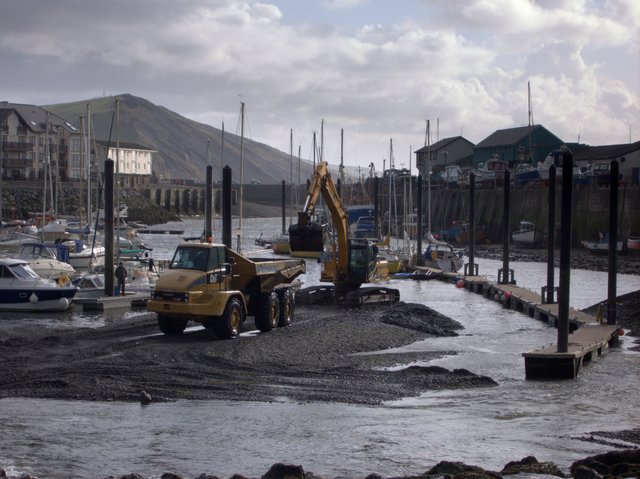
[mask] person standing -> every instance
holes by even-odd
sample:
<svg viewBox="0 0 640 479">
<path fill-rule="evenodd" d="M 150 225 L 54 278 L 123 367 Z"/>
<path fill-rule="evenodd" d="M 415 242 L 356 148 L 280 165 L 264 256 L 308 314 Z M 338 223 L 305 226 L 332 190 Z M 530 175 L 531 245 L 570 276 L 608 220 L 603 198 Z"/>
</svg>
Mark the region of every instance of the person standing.
<svg viewBox="0 0 640 479">
<path fill-rule="evenodd" d="M 121 261 L 115 271 L 115 275 L 117 282 L 117 290 L 121 296 L 125 296 L 125 283 L 127 276 L 127 271 L 122 262 Z"/>
</svg>

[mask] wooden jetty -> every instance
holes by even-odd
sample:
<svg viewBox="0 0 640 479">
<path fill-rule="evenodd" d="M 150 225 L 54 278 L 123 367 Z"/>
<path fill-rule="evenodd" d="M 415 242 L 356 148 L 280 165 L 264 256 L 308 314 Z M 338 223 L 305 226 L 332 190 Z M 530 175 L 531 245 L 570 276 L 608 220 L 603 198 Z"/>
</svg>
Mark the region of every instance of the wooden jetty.
<svg viewBox="0 0 640 479">
<path fill-rule="evenodd" d="M 105 296 L 82 298 L 74 299 L 74 305 L 77 305 L 81 307 L 83 311 L 102 311 L 114 309 L 118 309 L 136 307 L 144 307 L 149 297 L 149 293 L 128 293 L 123 296 Z"/>
<path fill-rule="evenodd" d="M 525 361 L 525 374 L 527 379 L 575 379 L 582 366 L 600 357 L 606 349 L 617 340 L 620 330 L 618 326 L 601 324 L 601 318 L 570 308 L 569 313 L 569 327 L 568 348 L 567 352 L 558 352 L 557 345 L 553 344 L 522 354 Z M 499 302 L 506 308 L 510 308 L 553 326 L 558 327 L 559 307 L 557 303 L 544 303 L 542 295 L 527 289 L 511 284 L 499 284 L 482 276 L 465 276 L 455 273 L 444 272 L 438 269 L 422 267 L 420 272 L 430 279 L 437 279 L 462 285 L 467 289 Z"/>
</svg>

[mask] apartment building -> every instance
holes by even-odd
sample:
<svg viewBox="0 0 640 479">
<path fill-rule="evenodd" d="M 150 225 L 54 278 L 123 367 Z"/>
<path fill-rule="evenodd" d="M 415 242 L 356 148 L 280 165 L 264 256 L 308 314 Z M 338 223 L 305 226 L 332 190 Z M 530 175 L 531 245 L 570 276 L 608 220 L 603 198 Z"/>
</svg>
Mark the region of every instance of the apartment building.
<svg viewBox="0 0 640 479">
<path fill-rule="evenodd" d="M 2 178 L 12 180 L 34 180 L 44 178 L 47 164 L 55 176 L 63 181 L 81 177 L 83 163 L 81 147 L 82 136 L 78 127 L 59 117 L 35 105 L 17 104 L 1 101 L 0 106 L 0 159 L 2 163 Z"/>
</svg>

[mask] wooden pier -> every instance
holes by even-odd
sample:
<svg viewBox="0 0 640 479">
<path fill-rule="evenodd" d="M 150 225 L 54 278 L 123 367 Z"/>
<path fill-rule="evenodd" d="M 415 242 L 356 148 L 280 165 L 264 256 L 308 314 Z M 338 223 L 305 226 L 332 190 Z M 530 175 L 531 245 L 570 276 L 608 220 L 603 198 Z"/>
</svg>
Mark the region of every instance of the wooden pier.
<svg viewBox="0 0 640 479">
<path fill-rule="evenodd" d="M 579 371 L 583 365 L 601 356 L 605 350 L 617 340 L 619 332 L 618 326 L 603 325 L 598 317 L 570 308 L 569 313 L 569 331 L 567 352 L 558 352 L 557 345 L 552 344 L 530 352 L 522 353 L 525 360 L 525 374 L 527 379 L 572 379 L 577 377 Z M 541 295 L 529 290 L 510 284 L 498 284 L 481 277 L 469 276 L 463 279 L 465 288 L 502 303 L 504 307 L 510 308 L 553 326 L 558 326 L 558 303 L 543 303 Z"/>
<path fill-rule="evenodd" d="M 601 318 L 570 308 L 569 313 L 569 334 L 567 352 L 558 352 L 557 344 L 551 344 L 530 352 L 523 353 L 525 364 L 525 374 L 527 379 L 575 379 L 583 366 L 600 357 L 608 347 L 615 343 L 619 335 L 619 326 L 601 324 Z M 482 276 L 464 276 L 454 273 L 448 273 L 432 268 L 422 268 L 430 270 L 427 277 L 455 283 L 461 280 L 466 289 L 501 303 L 503 307 L 510 308 L 553 326 L 558 327 L 559 307 L 557 303 L 544 303 L 541 294 L 510 284 L 499 284 Z"/>
<path fill-rule="evenodd" d="M 73 304 L 81 307 L 83 311 L 102 311 L 114 309 L 119 309 L 135 307 L 144 307 L 149 297 L 149 293 L 128 293 L 124 296 L 105 296 L 82 298 L 74 299 Z"/>
</svg>

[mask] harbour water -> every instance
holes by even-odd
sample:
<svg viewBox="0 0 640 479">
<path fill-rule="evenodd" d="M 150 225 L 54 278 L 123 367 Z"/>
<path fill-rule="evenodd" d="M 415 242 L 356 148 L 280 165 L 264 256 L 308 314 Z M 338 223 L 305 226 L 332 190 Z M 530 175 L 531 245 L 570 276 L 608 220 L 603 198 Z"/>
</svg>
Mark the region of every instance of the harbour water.
<svg viewBox="0 0 640 479">
<path fill-rule="evenodd" d="M 430 392 L 375 407 L 317 403 L 295 403 L 284 397 L 270 403 L 215 401 L 181 401 L 151 405 L 11 398 L 0 400 L 0 423 L 2 427 L 0 466 L 15 474 L 25 472 L 44 478 L 80 478 L 137 473 L 153 479 L 170 470 L 191 478 L 205 472 L 228 478 L 234 473 L 259 478 L 275 462 L 293 463 L 324 477 L 364 477 L 373 471 L 385 476 L 422 473 L 441 460 L 455 460 L 499 470 L 508 462 L 533 454 L 541 461 L 554 461 L 562 468 L 587 455 L 608 451 L 612 447 L 578 439 L 598 430 L 616 431 L 640 426 L 640 413 L 634 397 L 640 386 L 640 353 L 629 351 L 635 339 L 625 336 L 618 347 L 584 369 L 575 381 L 525 381 L 522 353 L 556 341 L 557 330 L 469 291 L 438 281 L 391 280 L 391 285 L 400 289 L 403 301 L 423 303 L 461 322 L 465 328 L 458 337 L 432 338 L 392 351 L 450 351 L 444 358 L 427 363 L 452 369 L 461 368 L 493 377 L 500 385 L 492 388 Z M 90 314 L 73 311 L 56 315 L 2 315 L 0 330 L 29 324 L 40 328 L 97 327 L 111 321 L 124 321 L 145 311 Z M 572 270 L 571 306 L 582 309 L 606 298 L 607 273 Z M 518 285 L 537 291 L 546 283 L 546 266 L 541 263 L 512 263 Z M 280 220 L 244 220 L 244 252 L 257 250 L 252 241 L 263 231 L 266 237 Z M 180 235 L 151 234 L 144 237 L 156 260 L 170 257 Z M 618 294 L 640 289 L 640 275 L 618 275 Z M 495 278 L 502 262 L 478 259 L 480 273 Z M 180 227 L 187 237 L 202 232 L 202 220 L 186 220 Z M 304 284 L 318 284 L 319 264 L 309 259 Z M 263 249 L 259 256 L 270 255 Z"/>
</svg>

